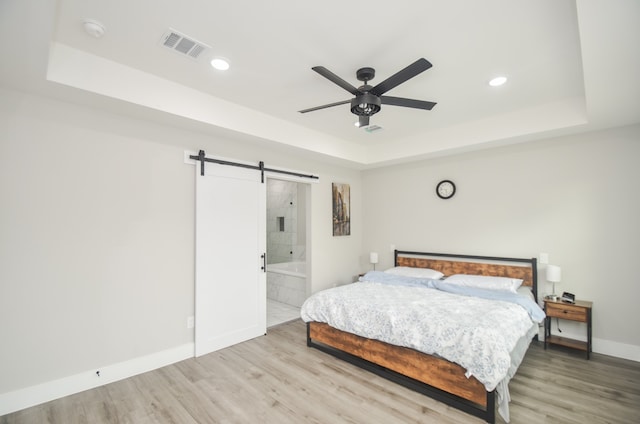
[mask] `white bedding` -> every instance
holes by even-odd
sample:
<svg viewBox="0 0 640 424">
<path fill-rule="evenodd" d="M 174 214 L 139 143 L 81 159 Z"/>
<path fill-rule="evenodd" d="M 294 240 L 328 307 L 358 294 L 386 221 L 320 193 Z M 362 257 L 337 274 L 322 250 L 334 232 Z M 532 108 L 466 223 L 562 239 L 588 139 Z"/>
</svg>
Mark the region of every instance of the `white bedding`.
<svg viewBox="0 0 640 424">
<path fill-rule="evenodd" d="M 508 382 L 521 362 L 530 340 L 538 330 L 538 326 L 523 307 L 512 303 L 453 294 L 430 288 L 415 286 L 393 285 L 370 282 L 361 282 L 319 292 L 307 299 L 301 308 L 301 316 L 304 321 L 324 322 L 337 329 L 361 336 L 415 349 L 428 354 L 436 354 L 467 369 L 467 377 L 473 375 L 490 391 L 497 388 L 499 411 L 508 422 Z"/>
</svg>

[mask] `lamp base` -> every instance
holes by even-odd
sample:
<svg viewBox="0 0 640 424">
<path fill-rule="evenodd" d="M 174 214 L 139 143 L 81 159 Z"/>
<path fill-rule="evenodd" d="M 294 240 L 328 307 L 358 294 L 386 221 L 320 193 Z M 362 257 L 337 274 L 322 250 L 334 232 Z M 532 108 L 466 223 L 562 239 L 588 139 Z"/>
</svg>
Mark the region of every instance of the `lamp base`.
<svg viewBox="0 0 640 424">
<path fill-rule="evenodd" d="M 559 300 L 559 296 L 555 294 L 551 294 L 546 296 L 545 297 L 546 300 L 557 301 Z"/>
</svg>

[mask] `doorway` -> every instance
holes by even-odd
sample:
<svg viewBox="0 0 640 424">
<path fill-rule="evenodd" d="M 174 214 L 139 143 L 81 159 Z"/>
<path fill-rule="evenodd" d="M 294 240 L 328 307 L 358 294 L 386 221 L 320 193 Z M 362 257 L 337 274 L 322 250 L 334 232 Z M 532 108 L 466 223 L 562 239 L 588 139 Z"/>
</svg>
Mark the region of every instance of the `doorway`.
<svg viewBox="0 0 640 424">
<path fill-rule="evenodd" d="M 309 238 L 310 184 L 301 182 L 274 178 L 267 178 L 267 222 L 266 226 L 267 254 L 267 328 L 300 318 L 300 307 L 309 294 L 308 262 Z"/>
</svg>

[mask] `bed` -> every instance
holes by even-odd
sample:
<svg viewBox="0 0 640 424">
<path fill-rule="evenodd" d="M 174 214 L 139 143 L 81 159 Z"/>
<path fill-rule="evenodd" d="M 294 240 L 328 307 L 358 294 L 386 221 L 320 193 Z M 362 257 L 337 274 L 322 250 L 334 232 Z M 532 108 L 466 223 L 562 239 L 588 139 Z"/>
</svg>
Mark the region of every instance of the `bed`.
<svg viewBox="0 0 640 424">
<path fill-rule="evenodd" d="M 307 324 L 307 346 L 313 347 L 461 410 L 494 424 L 496 404 L 505 421 L 509 422 L 508 403 L 508 382 L 517 369 L 532 339 L 537 337 L 538 324 L 545 316 L 537 304 L 537 271 L 535 258 L 528 259 L 404 251 L 394 251 L 394 268 L 438 272 L 445 277 L 423 279 L 402 276 L 399 284 L 383 280 L 393 278 L 378 272 L 368 272 L 360 282 L 316 293 L 305 302 L 300 315 Z M 531 309 L 524 319 L 520 306 L 493 299 L 475 299 L 475 293 L 495 292 L 481 288 L 454 288 L 452 292 L 446 292 L 454 284 L 445 284 L 448 276 L 461 275 L 488 276 L 521 281 L 521 286 L 517 291 L 529 290 Z M 512 330 L 494 328 L 490 321 L 478 320 L 478 328 L 450 342 L 442 342 L 442 334 L 448 335 L 451 330 L 433 329 L 435 321 L 442 321 L 444 326 L 455 325 L 456 320 L 467 321 L 467 302 L 475 302 L 488 309 L 487 320 L 493 315 L 501 323 L 514 326 L 513 335 L 505 336 L 509 358 L 505 358 L 502 346 L 494 353 L 478 343 L 498 339 L 503 332 L 511 334 Z M 431 319 L 423 328 L 409 306 L 415 304 L 420 313 L 429 310 L 443 319 Z M 375 303 L 391 300 L 391 308 L 409 315 L 391 319 L 384 316 L 387 305 Z M 485 354 L 501 366 L 475 365 L 468 361 L 479 359 L 482 363 Z M 336 319 L 330 314 L 341 308 L 343 313 Z M 331 304 L 336 295 L 345 306 Z M 456 290 L 472 290 L 474 297 Z M 446 347 L 441 353 L 430 344 Z M 440 331 L 438 338 L 432 337 L 430 331 Z M 366 315 L 371 308 L 377 311 L 372 317 Z M 400 339 L 399 335 L 408 335 L 409 342 Z M 460 313 L 455 313 L 456 305 L 461 305 Z M 483 354 L 468 353 L 479 349 Z M 470 349 L 460 348 L 468 342 Z M 413 339 L 427 339 L 415 343 Z M 441 294 L 441 286 L 447 287 Z"/>
</svg>

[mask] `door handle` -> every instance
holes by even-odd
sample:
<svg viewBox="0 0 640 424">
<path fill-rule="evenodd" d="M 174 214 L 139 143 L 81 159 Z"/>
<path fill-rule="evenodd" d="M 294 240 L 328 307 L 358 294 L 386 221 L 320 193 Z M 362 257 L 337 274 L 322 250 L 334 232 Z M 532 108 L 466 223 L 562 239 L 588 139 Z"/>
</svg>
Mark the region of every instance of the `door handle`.
<svg viewBox="0 0 640 424">
<path fill-rule="evenodd" d="M 263 253 L 261 256 L 262 261 L 263 259 L 263 264 L 261 268 L 262 271 L 265 272 L 266 272 L 266 253 Z"/>
</svg>

